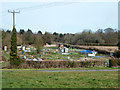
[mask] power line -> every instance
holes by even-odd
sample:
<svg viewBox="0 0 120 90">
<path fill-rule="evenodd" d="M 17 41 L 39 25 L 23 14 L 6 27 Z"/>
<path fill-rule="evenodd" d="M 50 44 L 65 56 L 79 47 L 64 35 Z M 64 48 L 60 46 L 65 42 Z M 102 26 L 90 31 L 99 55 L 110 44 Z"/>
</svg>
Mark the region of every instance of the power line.
<svg viewBox="0 0 120 90">
<path fill-rule="evenodd" d="M 24 10 L 28 10 L 26 11 L 31 10 L 33 9 L 34 10 L 35 9 L 48 8 L 56 6 L 61 6 L 75 3 L 79 3 L 77 2 L 55 2 L 51 3 L 47 3 L 39 5 L 32 6 L 28 7 L 18 8 L 13 10 L 21 10 L 21 11 Z M 8 10 L 5 10 L 1 12 L 0 13 L 5 14 L 6 13 L 7 15 L 6 11 Z M 12 10 L 14 9 L 10 9 Z"/>
<path fill-rule="evenodd" d="M 15 12 L 15 10 L 11 11 L 8 10 L 8 12 L 13 14 L 13 27 L 15 27 L 15 13 L 20 13 L 20 10 L 19 12 Z"/>
</svg>

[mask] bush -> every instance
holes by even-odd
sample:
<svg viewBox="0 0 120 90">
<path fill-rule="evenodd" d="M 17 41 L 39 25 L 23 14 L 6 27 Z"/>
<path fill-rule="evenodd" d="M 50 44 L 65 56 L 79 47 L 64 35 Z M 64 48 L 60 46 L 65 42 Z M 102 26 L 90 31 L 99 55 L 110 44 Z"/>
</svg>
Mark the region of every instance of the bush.
<svg viewBox="0 0 120 90">
<path fill-rule="evenodd" d="M 16 62 L 12 62 L 12 66 L 11 64 L 10 69 L 11 67 L 14 68 L 19 67 L 24 61 L 25 60 L 21 59 L 18 55 L 17 58 Z"/>
<path fill-rule="evenodd" d="M 75 62 L 73 61 L 74 62 L 68 61 L 68 66 L 70 67 L 74 67 L 75 66 Z"/>
<path fill-rule="evenodd" d="M 119 58 L 120 58 L 120 50 L 116 51 L 115 50 L 114 57 Z"/>
<path fill-rule="evenodd" d="M 2 57 L 2 61 L 7 61 L 5 57 L 3 55 Z"/>
<path fill-rule="evenodd" d="M 120 51 L 120 40 L 117 45 Z"/>
<path fill-rule="evenodd" d="M 112 67 L 116 67 L 120 66 L 120 59 L 110 59 L 109 62 L 109 66 Z"/>
</svg>

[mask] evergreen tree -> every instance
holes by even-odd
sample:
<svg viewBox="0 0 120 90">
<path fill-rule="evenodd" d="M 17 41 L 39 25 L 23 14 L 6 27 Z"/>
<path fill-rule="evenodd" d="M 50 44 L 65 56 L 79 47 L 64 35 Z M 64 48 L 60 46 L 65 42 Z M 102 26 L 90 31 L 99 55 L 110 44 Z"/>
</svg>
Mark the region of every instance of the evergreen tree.
<svg viewBox="0 0 120 90">
<path fill-rule="evenodd" d="M 13 65 L 18 65 L 17 56 L 17 41 L 16 30 L 14 26 L 13 29 L 11 39 L 11 46 L 10 59 L 10 64 Z"/>
</svg>

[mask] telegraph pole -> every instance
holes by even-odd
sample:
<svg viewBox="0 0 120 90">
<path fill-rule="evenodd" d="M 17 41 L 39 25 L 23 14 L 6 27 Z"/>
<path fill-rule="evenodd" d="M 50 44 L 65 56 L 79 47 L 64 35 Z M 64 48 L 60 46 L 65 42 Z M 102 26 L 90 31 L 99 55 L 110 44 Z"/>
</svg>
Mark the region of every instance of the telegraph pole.
<svg viewBox="0 0 120 90">
<path fill-rule="evenodd" d="M 15 12 L 15 10 L 11 11 L 8 10 L 8 12 L 13 14 L 13 27 L 15 27 L 15 13 L 20 13 L 20 10 L 19 12 Z"/>
</svg>

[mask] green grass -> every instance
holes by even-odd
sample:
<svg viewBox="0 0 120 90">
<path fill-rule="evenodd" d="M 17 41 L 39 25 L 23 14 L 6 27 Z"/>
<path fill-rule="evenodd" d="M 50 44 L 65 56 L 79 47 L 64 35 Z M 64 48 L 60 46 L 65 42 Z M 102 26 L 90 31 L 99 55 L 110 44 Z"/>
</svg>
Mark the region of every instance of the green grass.
<svg viewBox="0 0 120 90">
<path fill-rule="evenodd" d="M 9 63 L 7 60 L 6 62 L 2 62 L 2 64 L 0 61 L 0 67 L 3 68 L 1 67 L 6 67 L 10 64 Z"/>
<path fill-rule="evenodd" d="M 16 69 L 18 68 L 14 69 L 2 69 L 3 71 L 6 70 L 102 70 L 100 69 L 104 70 L 107 69 L 107 70 L 120 69 L 117 67 L 89 67 L 87 68 L 46 68 L 36 69 L 32 68 L 22 69 L 23 68 Z"/>
<path fill-rule="evenodd" d="M 98 71 L 94 72 L 48 72 L 32 71 L 3 71 L 2 74 L 2 84 L 3 88 L 117 88 L 118 86 L 118 72 L 116 71 L 112 71 L 102 72 Z"/>
<path fill-rule="evenodd" d="M 43 51 L 44 52 L 42 52 L 39 54 L 35 53 L 33 53 L 31 52 L 31 55 L 35 57 L 32 57 L 29 55 L 30 53 L 23 53 L 25 54 L 23 56 L 22 54 L 22 52 L 20 51 L 18 51 L 18 55 L 21 56 L 21 54 L 23 57 L 25 55 L 26 56 L 28 57 L 26 58 L 31 58 L 38 57 L 43 59 L 44 60 L 67 60 L 68 55 L 70 58 L 70 60 L 83 60 L 80 58 L 83 58 L 87 56 L 87 54 L 81 54 L 77 51 L 76 50 L 78 49 L 73 50 L 75 49 L 69 49 L 69 53 L 73 53 L 72 54 L 66 55 L 59 54 L 58 52 L 60 52 L 58 47 L 48 47 L 47 50 L 48 51 L 44 51 L 45 50 L 46 50 L 46 47 L 43 47 Z M 107 60 L 110 58 L 106 57 L 104 58 L 94 58 L 92 59 L 97 59 L 100 60 L 98 59 L 103 60 Z M 100 56 L 98 55 L 103 56 L 103 54 L 97 54 L 98 56 Z M 40 56 L 41 53 L 43 55 L 41 58 Z M 46 52 L 46 54 L 44 53 Z"/>
<path fill-rule="evenodd" d="M 7 52 L 4 52 L 4 55 L 7 60 L 9 60 L 10 56 Z"/>
</svg>

